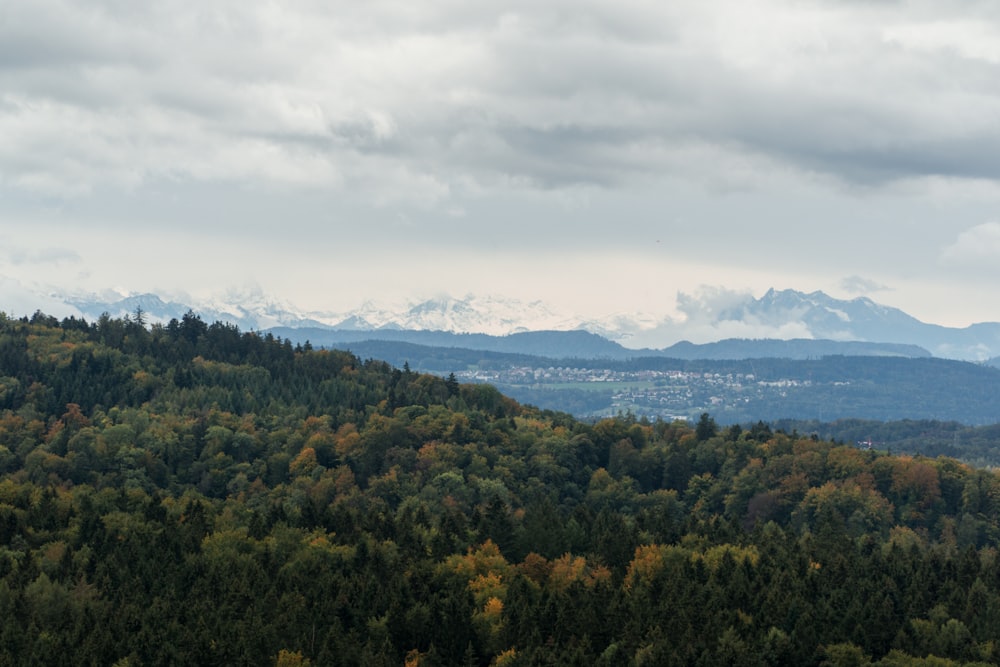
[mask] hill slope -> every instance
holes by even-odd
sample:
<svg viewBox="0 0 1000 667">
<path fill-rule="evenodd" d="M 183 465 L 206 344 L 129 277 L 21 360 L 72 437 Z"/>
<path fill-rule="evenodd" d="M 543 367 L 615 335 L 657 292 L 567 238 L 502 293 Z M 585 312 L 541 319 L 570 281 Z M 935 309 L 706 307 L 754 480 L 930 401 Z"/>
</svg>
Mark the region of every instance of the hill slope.
<svg viewBox="0 0 1000 667">
<path fill-rule="evenodd" d="M 1000 531 L 1000 478 L 949 459 L 894 457 L 755 427 L 721 431 L 707 414 L 694 425 L 611 418 L 592 425 L 518 405 L 487 385 L 465 385 L 336 352 L 296 348 L 289 342 L 191 318 L 148 329 L 133 321 L 106 319 L 94 324 L 36 316 L 32 322 L 0 318 L 0 662 L 7 664 L 298 664 L 419 665 L 821 664 L 912 664 L 933 654 L 934 665 L 1000 661 L 994 638 L 1000 619 L 1000 572 L 994 550 Z"/>
</svg>

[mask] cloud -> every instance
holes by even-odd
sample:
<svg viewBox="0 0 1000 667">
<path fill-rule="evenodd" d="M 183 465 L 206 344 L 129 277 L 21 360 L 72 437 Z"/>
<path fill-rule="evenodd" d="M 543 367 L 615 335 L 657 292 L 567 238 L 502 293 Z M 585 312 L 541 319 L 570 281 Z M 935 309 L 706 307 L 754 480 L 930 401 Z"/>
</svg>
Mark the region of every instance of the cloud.
<svg viewBox="0 0 1000 667">
<path fill-rule="evenodd" d="M 890 290 L 891 288 L 873 280 L 856 275 L 852 275 L 842 279 L 839 284 L 840 288 L 849 293 L 854 294 L 868 294 L 876 292 Z"/>
<path fill-rule="evenodd" d="M 739 309 L 755 300 L 753 294 L 748 291 L 738 291 L 716 286 L 703 285 L 691 294 L 678 292 L 676 300 L 678 312 L 682 314 L 683 321 L 692 324 L 700 323 L 714 325 L 722 320 L 728 319 L 726 313 Z"/>
<path fill-rule="evenodd" d="M 679 317 L 666 317 L 657 325 L 639 333 L 628 340 L 628 347 L 662 347 L 665 341 L 673 342 L 685 340 L 695 343 L 705 343 L 729 338 L 774 339 L 812 338 L 813 334 L 803 322 L 788 319 L 788 313 L 782 313 L 770 321 L 754 316 L 748 308 L 756 300 L 751 292 L 727 289 L 722 287 L 703 285 L 691 293 L 677 292 L 676 307 Z"/>
<path fill-rule="evenodd" d="M 83 260 L 75 250 L 57 247 L 28 248 L 20 247 L 5 240 L 4 244 L 6 247 L 2 257 L 10 264 L 16 266 L 30 266 L 78 264 Z"/>
<path fill-rule="evenodd" d="M 970 228 L 960 233 L 955 241 L 943 249 L 941 256 L 941 262 L 947 267 L 954 269 L 985 269 L 994 273 L 1000 265 L 1000 222 L 988 222 Z"/>
<path fill-rule="evenodd" d="M 926 21 L 922 23 L 896 25 L 885 30 L 884 34 L 886 41 L 896 43 L 905 48 L 935 54 L 943 54 L 973 60 L 980 60 L 992 64 L 1000 64 L 1000 33 L 995 25 L 988 24 L 980 20 L 958 17 L 949 19 Z"/>
<path fill-rule="evenodd" d="M 37 287 L 30 287 L 13 278 L 0 274 L 0 292 L 3 296 L 3 303 L 0 311 L 10 316 L 17 317 L 31 315 L 38 310 L 50 315 L 61 318 L 70 316 L 81 317 L 81 312 L 76 308 L 65 303 L 61 299 L 44 296 Z"/>
<path fill-rule="evenodd" d="M 175 3 L 132 9 L 110 1 L 86 10 L 73 2 L 14 0 L 0 25 L 0 132 L 9 139 L 0 156 L 6 186 L 63 197 L 89 195 L 102 186 L 129 187 L 174 178 L 369 192 L 374 200 L 423 200 L 428 178 L 450 199 L 465 191 L 459 181 L 469 177 L 490 190 L 511 183 L 544 190 L 589 185 L 618 189 L 648 180 L 697 173 L 700 179 L 727 181 L 729 170 L 749 160 L 778 163 L 796 172 L 825 174 L 849 183 L 878 183 L 907 177 L 945 175 L 966 178 L 1000 176 L 999 96 L 992 82 L 996 12 L 947 6 L 766 0 L 751 7 L 733 0 L 714 3 L 564 2 L 464 6 L 452 1 L 424 2 L 407 11 L 391 1 L 339 6 L 253 2 Z M 378 178 L 388 166 L 397 176 L 387 185 Z"/>
<path fill-rule="evenodd" d="M 595 268 L 621 277 L 621 287 L 596 286 L 617 304 L 631 290 L 654 298 L 688 290 L 688 316 L 696 319 L 728 300 L 691 292 L 691 286 L 713 281 L 760 291 L 775 283 L 835 285 L 841 275 L 865 276 L 872 266 L 900 292 L 917 276 L 926 284 L 943 284 L 958 248 L 941 255 L 965 227 L 990 218 L 1000 177 L 1000 90 L 995 83 L 1000 8 L 975 0 L 886 2 L 807 0 L 716 1 L 564 0 L 471 3 L 454 0 L 277 3 L 254 0 L 131 3 L 120 0 L 9 0 L 0 14 L 0 226 L 29 235 L 37 228 L 82 254 L 93 285 L 185 281 L 188 289 L 248 274 L 301 275 L 303 265 L 326 271 L 331 257 L 345 274 L 368 271 L 372 255 L 400 256 L 379 277 L 392 289 L 410 288 L 416 256 L 470 257 L 470 273 L 434 276 L 436 290 L 494 265 L 504 281 L 546 290 L 545 280 L 577 287 Z M 531 251 L 545 267 L 564 258 L 566 275 L 504 273 L 498 251 L 516 259 Z M 196 254 L 204 266 L 178 274 L 171 263 Z M 782 272 L 782 281 L 741 278 L 764 269 Z M 844 290 L 875 288 L 851 278 Z M 682 263 L 690 272 L 657 278 Z M 657 267 L 637 269 L 640 256 Z M 29 263 L 17 277 L 32 278 Z M 121 260 L 123 247 L 137 259 Z M 287 289 L 304 290 L 302 278 Z"/>
</svg>

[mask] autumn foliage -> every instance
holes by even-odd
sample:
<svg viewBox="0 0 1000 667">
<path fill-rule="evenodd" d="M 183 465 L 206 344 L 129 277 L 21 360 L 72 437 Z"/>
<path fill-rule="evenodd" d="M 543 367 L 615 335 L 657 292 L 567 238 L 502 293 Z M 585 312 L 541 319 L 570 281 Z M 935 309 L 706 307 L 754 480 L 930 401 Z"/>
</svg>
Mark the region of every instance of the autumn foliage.
<svg viewBox="0 0 1000 667">
<path fill-rule="evenodd" d="M 626 415 L 592 424 L 515 403 L 486 385 L 461 385 L 336 351 L 314 350 L 196 317 L 149 327 L 134 319 L 56 320 L 40 314 L 29 320 L 0 317 L 0 664 L 554 665 L 993 664 L 1000 662 L 1000 478 L 952 459 L 893 456 L 765 428 L 719 430 L 707 415 L 699 425 L 642 421 Z"/>
</svg>

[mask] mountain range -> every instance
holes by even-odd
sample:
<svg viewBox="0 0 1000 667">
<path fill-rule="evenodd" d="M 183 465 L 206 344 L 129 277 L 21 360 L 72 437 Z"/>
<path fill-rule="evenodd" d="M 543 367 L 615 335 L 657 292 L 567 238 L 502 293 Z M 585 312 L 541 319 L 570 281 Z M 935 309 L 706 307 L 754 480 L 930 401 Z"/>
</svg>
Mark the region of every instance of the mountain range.
<svg viewBox="0 0 1000 667">
<path fill-rule="evenodd" d="M 148 322 L 167 322 L 192 310 L 207 321 L 226 321 L 246 330 L 273 330 L 296 341 L 307 337 L 315 344 L 333 344 L 347 341 L 386 340 L 552 356 L 583 354 L 618 358 L 652 353 L 687 358 L 737 358 L 741 355 L 802 357 L 826 354 L 867 354 L 938 357 L 979 361 L 1000 357 L 1000 323 L 992 322 L 956 328 L 922 322 L 900 310 L 862 297 L 842 301 L 819 291 L 770 290 L 762 296 L 739 295 L 719 309 L 682 294 L 678 299 L 684 303 L 679 316 L 618 313 L 596 318 L 567 315 L 540 301 L 527 302 L 492 296 L 440 297 L 390 306 L 367 301 L 355 309 L 343 312 L 309 312 L 271 297 L 258 288 L 228 291 L 212 299 L 165 299 L 155 293 L 127 294 L 45 295 L 45 304 L 62 303 L 67 311 L 93 320 L 106 313 L 116 318 L 142 311 Z M 525 336 L 537 332 L 576 332 L 574 337 Z"/>
</svg>

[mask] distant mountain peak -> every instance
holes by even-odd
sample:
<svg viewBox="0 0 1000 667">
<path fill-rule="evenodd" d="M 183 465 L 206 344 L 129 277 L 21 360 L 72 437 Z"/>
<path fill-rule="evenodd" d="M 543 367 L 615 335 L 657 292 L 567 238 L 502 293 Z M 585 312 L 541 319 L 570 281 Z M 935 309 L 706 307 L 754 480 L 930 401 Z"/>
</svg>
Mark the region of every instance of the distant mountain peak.
<svg viewBox="0 0 1000 667">
<path fill-rule="evenodd" d="M 678 306 L 684 315 L 675 317 L 626 312 L 591 318 L 559 312 L 540 300 L 526 301 L 499 296 L 467 294 L 459 298 L 444 294 L 387 305 L 367 298 L 354 310 L 335 312 L 306 311 L 270 295 L 256 285 L 226 289 L 211 298 L 165 297 L 152 293 L 127 293 L 111 290 L 99 294 L 39 295 L 37 304 L 62 304 L 62 311 L 77 312 L 92 320 L 106 312 L 114 317 L 131 316 L 140 307 L 149 322 L 166 322 L 193 310 L 205 320 L 230 322 L 245 330 L 260 330 L 278 327 L 381 331 L 417 330 L 501 336 L 538 331 L 585 331 L 634 348 L 662 348 L 683 339 L 702 344 L 727 339 L 813 339 L 916 345 L 942 357 L 981 360 L 1000 355 L 1000 323 L 981 323 L 960 330 L 924 323 L 896 308 L 881 305 L 862 295 L 848 300 L 835 299 L 822 291 L 802 292 L 791 289 L 768 289 L 760 298 L 721 290 L 694 295 L 678 294 Z"/>
</svg>

